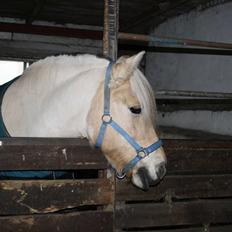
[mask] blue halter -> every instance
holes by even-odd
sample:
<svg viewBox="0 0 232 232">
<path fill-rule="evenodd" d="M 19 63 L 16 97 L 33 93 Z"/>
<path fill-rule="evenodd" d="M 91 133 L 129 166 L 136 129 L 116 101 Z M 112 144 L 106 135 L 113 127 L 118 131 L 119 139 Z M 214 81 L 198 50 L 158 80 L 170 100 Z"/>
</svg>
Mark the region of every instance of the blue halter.
<svg viewBox="0 0 232 232">
<path fill-rule="evenodd" d="M 136 151 L 136 155 L 129 163 L 125 165 L 121 172 L 122 173 L 117 173 L 117 177 L 120 179 L 124 178 L 129 171 L 141 160 L 162 146 L 162 142 L 160 139 L 156 142 L 145 148 L 141 146 L 123 129 L 113 120 L 111 115 L 110 112 L 110 90 L 109 85 L 111 74 L 113 64 L 114 63 L 110 62 L 107 68 L 105 76 L 104 91 L 104 113 L 102 117 L 102 123 L 99 132 L 96 144 L 96 147 L 99 148 L 102 146 L 103 141 L 106 129 L 108 125 L 109 125 L 121 135 L 135 150 Z"/>
</svg>

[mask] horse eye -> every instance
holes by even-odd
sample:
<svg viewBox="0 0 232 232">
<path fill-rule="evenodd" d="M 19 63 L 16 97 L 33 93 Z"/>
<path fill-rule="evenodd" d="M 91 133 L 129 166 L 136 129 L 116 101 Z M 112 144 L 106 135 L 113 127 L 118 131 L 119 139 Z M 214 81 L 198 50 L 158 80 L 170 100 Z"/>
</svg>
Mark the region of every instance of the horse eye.
<svg viewBox="0 0 232 232">
<path fill-rule="evenodd" d="M 142 111 L 140 107 L 131 107 L 129 108 L 132 113 L 135 114 L 141 114 L 141 110 Z"/>
</svg>

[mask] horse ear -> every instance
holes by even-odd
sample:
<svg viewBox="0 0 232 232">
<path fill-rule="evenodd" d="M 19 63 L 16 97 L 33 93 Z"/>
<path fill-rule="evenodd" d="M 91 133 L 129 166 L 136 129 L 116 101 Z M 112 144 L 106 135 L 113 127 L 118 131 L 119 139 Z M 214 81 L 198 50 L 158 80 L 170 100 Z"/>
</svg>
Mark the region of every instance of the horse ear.
<svg viewBox="0 0 232 232">
<path fill-rule="evenodd" d="M 129 56 L 121 56 L 121 57 L 117 59 L 116 64 L 122 63 L 126 61 L 127 58 L 128 60 Z"/>
<path fill-rule="evenodd" d="M 142 51 L 137 54 L 133 56 L 126 59 L 126 63 L 129 64 L 132 69 L 133 70 L 137 68 L 138 68 L 139 65 L 145 53 L 145 51 Z"/>
<path fill-rule="evenodd" d="M 124 56 L 120 57 L 117 61 L 116 64 L 114 64 L 111 78 L 110 85 L 111 88 L 116 88 L 122 85 L 125 81 L 129 79 L 134 70 L 138 67 L 145 53 L 144 51 L 141 52 L 129 58 Z"/>
</svg>

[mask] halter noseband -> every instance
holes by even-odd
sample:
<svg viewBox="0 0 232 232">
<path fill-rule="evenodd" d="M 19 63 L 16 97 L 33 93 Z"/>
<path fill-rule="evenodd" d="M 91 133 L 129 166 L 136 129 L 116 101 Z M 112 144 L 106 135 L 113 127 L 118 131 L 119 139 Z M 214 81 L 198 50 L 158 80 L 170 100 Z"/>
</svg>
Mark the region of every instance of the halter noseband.
<svg viewBox="0 0 232 232">
<path fill-rule="evenodd" d="M 136 155 L 129 163 L 125 165 L 121 172 L 122 173 L 116 173 L 116 174 L 119 179 L 123 179 L 125 177 L 129 170 L 133 168 L 138 162 L 146 157 L 151 153 L 155 151 L 161 147 L 162 146 L 162 142 L 160 139 L 156 142 L 145 148 L 141 146 L 123 129 L 113 120 L 111 115 L 110 112 L 110 90 L 109 85 L 111 74 L 113 64 L 114 63 L 110 62 L 106 70 L 104 86 L 104 112 L 102 116 L 102 123 L 99 132 L 96 144 L 96 147 L 99 148 L 102 146 L 103 141 L 106 129 L 108 125 L 109 125 L 121 135 L 135 150 L 136 151 Z"/>
</svg>

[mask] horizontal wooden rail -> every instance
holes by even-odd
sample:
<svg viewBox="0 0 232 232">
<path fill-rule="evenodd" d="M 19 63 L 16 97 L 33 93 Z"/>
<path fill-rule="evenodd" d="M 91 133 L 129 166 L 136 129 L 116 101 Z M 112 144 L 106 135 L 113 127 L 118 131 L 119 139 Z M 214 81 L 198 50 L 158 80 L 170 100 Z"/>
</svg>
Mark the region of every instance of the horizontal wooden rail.
<svg viewBox="0 0 232 232">
<path fill-rule="evenodd" d="M 0 227 L 2 232 L 10 232 L 14 231 L 21 232 L 27 231 L 36 232 L 50 231 L 57 232 L 81 231 L 111 232 L 113 227 L 113 216 L 112 212 L 92 211 L 87 212 L 79 212 L 60 214 L 31 215 L 26 216 L 4 217 L 0 217 Z"/>
<path fill-rule="evenodd" d="M 53 139 L 39 138 L 41 139 L 33 138 L 11 138 L 7 139 L 1 139 L 0 154 L 0 170 L 56 170 L 99 169 L 106 169 L 108 165 L 106 160 L 100 151 L 92 148 L 90 146 L 86 140 L 76 139 Z"/>
<path fill-rule="evenodd" d="M 153 187 L 148 191 L 146 192 L 139 190 L 132 185 L 126 181 L 117 181 L 116 190 L 117 200 L 129 202 L 134 201 L 159 201 L 166 198 L 168 199 L 181 200 L 188 199 L 211 198 L 221 198 L 232 197 L 232 175 L 181 175 L 183 176 L 177 175 L 179 176 L 166 176 L 162 182 L 158 185 Z"/>
<path fill-rule="evenodd" d="M 7 180 L 0 181 L 0 215 L 13 215 L 38 214 L 55 212 L 66 209 L 75 209 L 82 206 L 94 206 L 111 204 L 113 201 L 113 190 L 111 181 L 105 178 L 100 179 L 64 180 L 37 180 L 29 181 L 21 180 L 5 181 Z"/>
<path fill-rule="evenodd" d="M 222 223 L 232 223 L 232 199 L 226 199 L 220 200 L 198 200 L 190 202 L 175 202 L 168 204 L 161 203 L 153 204 L 148 203 L 138 204 L 130 204 L 123 206 L 119 206 L 116 214 L 117 222 L 117 226 L 127 229 L 128 228 L 144 228 L 166 226 L 171 226 L 208 224 L 209 222 L 213 222 L 217 224 Z"/>
<path fill-rule="evenodd" d="M 182 46 L 193 46 L 202 47 L 213 48 L 228 49 L 232 49 L 232 43 L 213 42 L 209 41 L 197 40 L 182 38 L 171 37 L 161 36 L 156 36 L 139 34 L 135 34 L 129 33 L 119 32 L 118 37 L 119 40 L 125 40 L 150 43 L 149 44 L 149 46 L 163 45 Z"/>
<path fill-rule="evenodd" d="M 27 24 L 5 23 L 0 23 L 0 31 L 17 33 L 34 34 L 54 36 L 72 37 L 77 38 L 85 39 L 102 40 L 103 35 L 102 31 L 82 29 L 50 26 L 34 25 Z M 185 46 L 191 46 L 211 48 L 217 48 L 223 50 L 228 49 L 232 49 L 232 44 L 230 43 L 217 42 L 197 40 L 182 38 L 169 37 L 159 36 L 153 36 L 140 34 L 136 34 L 120 32 L 118 34 L 119 41 L 134 41 L 143 42 L 147 43 L 147 46 L 152 46 L 152 43 L 164 46 L 169 46 L 171 45 L 175 47 Z"/>
</svg>

